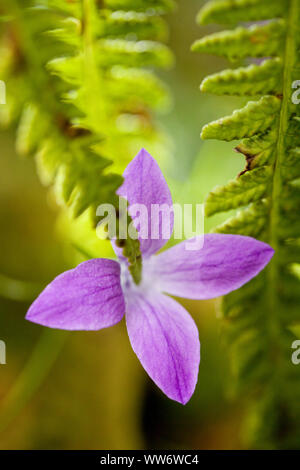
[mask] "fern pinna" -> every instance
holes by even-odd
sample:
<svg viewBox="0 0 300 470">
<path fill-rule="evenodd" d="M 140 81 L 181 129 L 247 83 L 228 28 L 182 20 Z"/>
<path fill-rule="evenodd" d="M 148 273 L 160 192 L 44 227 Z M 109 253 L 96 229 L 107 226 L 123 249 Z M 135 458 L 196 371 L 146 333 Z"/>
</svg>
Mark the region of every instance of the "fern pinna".
<svg viewBox="0 0 300 470">
<path fill-rule="evenodd" d="M 300 321 L 299 298 L 300 227 L 299 220 L 300 196 L 300 109 L 295 98 L 295 88 L 300 77 L 299 59 L 300 33 L 300 0 L 212 0 L 205 4 L 198 16 L 199 24 L 225 23 L 231 26 L 229 30 L 211 34 L 194 42 L 193 51 L 224 56 L 232 60 L 253 60 L 241 67 L 220 72 L 206 78 L 201 85 L 201 91 L 219 94 L 256 97 L 243 108 L 226 117 L 205 126 L 202 131 L 202 139 L 242 140 L 235 149 L 246 157 L 246 167 L 239 176 L 223 187 L 216 187 L 206 199 L 206 215 L 211 216 L 220 212 L 239 209 L 237 213 L 215 231 L 222 233 L 233 233 L 253 236 L 270 243 L 277 253 L 268 270 L 247 286 L 227 297 L 223 303 L 223 315 L 232 354 L 233 369 L 245 396 L 253 401 L 247 429 L 254 440 L 264 447 L 299 447 L 300 437 L 300 372 L 291 362 L 291 346 L 296 337 L 297 325 Z"/>
<path fill-rule="evenodd" d="M 161 16 L 173 6 L 173 0 L 76 0 L 69 2 L 62 0 L 51 0 L 21 1 L 13 0 L 9 2 L 0 2 L 0 11 L 3 21 L 1 29 L 2 43 L 0 70 L 2 79 L 7 83 L 7 106 L 1 109 L 1 122 L 5 124 L 19 122 L 17 130 L 17 148 L 22 155 L 35 155 L 39 174 L 44 184 L 53 185 L 57 200 L 69 208 L 73 216 L 77 217 L 88 210 L 94 220 L 97 206 L 102 203 L 118 204 L 116 191 L 123 181 L 121 175 L 127 163 L 142 145 L 161 151 L 166 147 L 167 139 L 156 125 L 152 112 L 168 106 L 169 98 L 166 88 L 152 71 L 156 67 L 168 67 L 172 62 L 172 54 L 163 43 L 167 37 L 167 27 Z M 128 239 L 123 250 L 134 266 L 139 253 L 138 242 Z"/>
</svg>

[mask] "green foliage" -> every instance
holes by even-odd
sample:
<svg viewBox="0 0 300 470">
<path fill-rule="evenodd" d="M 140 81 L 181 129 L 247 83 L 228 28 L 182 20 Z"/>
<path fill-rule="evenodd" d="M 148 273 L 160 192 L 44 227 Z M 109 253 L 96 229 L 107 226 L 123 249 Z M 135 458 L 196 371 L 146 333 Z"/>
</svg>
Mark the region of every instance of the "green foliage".
<svg viewBox="0 0 300 470">
<path fill-rule="evenodd" d="M 252 399 L 253 407 L 249 417 L 247 430 L 252 432 L 253 444 L 263 447 L 280 448 L 299 448 L 300 436 L 300 373 L 291 361 L 292 345 L 296 325 L 300 323 L 299 302 L 299 254 L 300 226 L 299 222 L 300 182 L 300 108 L 292 100 L 294 80 L 300 79 L 299 58 L 300 32 L 300 0 L 212 0 L 207 3 L 198 16 L 200 23 L 227 23 L 234 26 L 237 22 L 268 21 L 212 34 L 196 42 L 192 48 L 196 51 L 217 54 L 232 59 L 244 59 L 248 61 L 243 67 L 218 73 L 206 78 L 201 85 L 202 91 L 228 95 L 257 97 L 257 101 L 250 101 L 243 109 L 235 111 L 232 115 L 205 126 L 202 132 L 203 139 L 219 139 L 228 141 L 244 139 L 235 149 L 246 157 L 246 167 L 236 179 L 210 193 L 206 202 L 206 215 L 211 215 L 233 209 L 240 209 L 235 215 L 215 230 L 220 233 L 234 233 L 256 237 L 272 245 L 276 253 L 268 268 L 259 276 L 243 288 L 227 296 L 223 302 L 224 324 L 232 354 L 232 366 L 237 378 L 238 389 L 247 397 Z M 266 58 L 262 61 L 253 60 L 249 65 L 249 58 Z"/>
<path fill-rule="evenodd" d="M 1 2 L 1 9 L 7 20 L 2 29 L 2 41 L 0 65 L 1 78 L 7 82 L 7 106 L 2 108 L 1 124 L 17 123 L 17 150 L 24 155 L 35 155 L 39 175 L 43 183 L 53 186 L 57 201 L 67 207 L 73 216 L 78 217 L 88 209 L 95 223 L 96 207 L 103 202 L 118 205 L 116 191 L 123 181 L 121 175 L 126 165 L 142 145 L 151 149 L 156 148 L 161 151 L 166 144 L 166 138 L 159 130 L 152 115 L 154 111 L 168 108 L 169 98 L 166 88 L 153 72 L 153 67 L 169 67 L 172 63 L 172 54 L 162 42 L 167 38 L 167 27 L 160 15 L 172 8 L 173 2 L 168 0 L 107 0 L 100 2 L 93 0 L 38 0 L 28 1 Z M 139 258 L 138 242 L 128 240 L 124 249 L 133 263 Z"/>
</svg>

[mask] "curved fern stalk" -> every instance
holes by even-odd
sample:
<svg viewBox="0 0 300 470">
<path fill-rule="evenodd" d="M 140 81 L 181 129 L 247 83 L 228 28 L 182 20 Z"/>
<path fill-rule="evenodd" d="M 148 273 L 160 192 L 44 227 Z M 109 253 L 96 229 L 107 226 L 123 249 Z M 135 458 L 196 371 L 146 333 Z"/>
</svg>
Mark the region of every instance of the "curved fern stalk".
<svg viewBox="0 0 300 470">
<path fill-rule="evenodd" d="M 255 101 L 249 101 L 245 107 L 224 118 L 205 126 L 202 131 L 202 139 L 242 140 L 235 149 L 246 157 L 246 168 L 239 176 L 223 187 L 218 187 L 210 193 L 206 201 L 206 212 L 208 216 L 233 209 L 240 209 L 234 216 L 215 230 L 221 233 L 235 233 L 254 236 L 271 244 L 276 251 L 276 255 L 269 268 L 264 273 L 242 289 L 225 298 L 223 304 L 223 314 L 231 348 L 233 368 L 244 396 L 254 400 L 248 422 L 254 444 L 263 447 L 300 447 L 300 373 L 291 361 L 291 347 L 294 340 L 295 326 L 300 323 L 299 292 L 300 234 L 299 210 L 300 206 L 300 107 L 296 104 L 295 86 L 300 78 L 299 57 L 300 33 L 300 0 L 220 0 L 208 2 L 200 12 L 198 19 L 200 23 L 227 23 L 231 25 L 242 22 L 258 22 L 250 26 L 239 26 L 235 29 L 212 34 L 195 42 L 192 49 L 199 52 L 217 54 L 232 59 L 243 60 L 248 58 L 261 59 L 249 65 L 215 74 L 206 78 L 201 85 L 202 91 L 220 94 L 255 97 Z"/>
<path fill-rule="evenodd" d="M 12 20 L 8 22 L 2 38 L 3 57 L 0 66 L 1 74 L 8 84 L 7 108 L 2 119 L 6 122 L 19 122 L 17 134 L 17 147 L 20 153 L 25 155 L 36 154 L 37 167 L 41 180 L 47 185 L 53 185 L 57 200 L 67 207 L 75 218 L 88 210 L 95 223 L 97 206 L 102 203 L 108 203 L 118 206 L 116 191 L 123 181 L 121 175 L 131 156 L 143 146 L 162 148 L 166 146 L 166 139 L 159 130 L 152 116 L 153 112 L 168 106 L 169 98 L 165 87 L 153 72 L 153 67 L 170 67 L 173 57 L 163 42 L 167 36 L 167 29 L 161 15 L 174 5 L 170 0 L 104 0 L 100 2 L 93 0 L 38 0 L 26 3 L 14 0 L 10 2 L 1 2 L 1 12 Z M 121 241 L 125 254 L 129 259 L 135 281 L 139 280 L 141 268 L 138 242 L 131 240 Z"/>
</svg>

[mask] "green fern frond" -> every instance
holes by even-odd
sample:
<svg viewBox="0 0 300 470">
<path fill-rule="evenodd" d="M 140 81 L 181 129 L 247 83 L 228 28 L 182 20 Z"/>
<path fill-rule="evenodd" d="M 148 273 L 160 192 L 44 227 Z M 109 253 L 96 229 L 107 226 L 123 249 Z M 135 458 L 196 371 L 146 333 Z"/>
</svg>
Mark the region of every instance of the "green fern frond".
<svg viewBox="0 0 300 470">
<path fill-rule="evenodd" d="M 2 37 L 3 53 L 0 60 L 1 78 L 8 83 L 8 104 L 0 118 L 3 124 L 17 123 L 17 150 L 24 155 L 35 155 L 38 171 L 42 182 L 53 187 L 58 202 L 65 206 L 75 218 L 88 210 L 96 223 L 96 207 L 102 203 L 110 203 L 117 207 L 118 203 L 116 191 L 123 181 L 121 175 L 126 165 L 142 145 L 151 148 L 166 145 L 166 139 L 159 129 L 153 117 L 153 111 L 168 108 L 170 101 L 168 91 L 154 72 L 154 67 L 168 68 L 173 60 L 170 50 L 161 42 L 167 39 L 167 27 L 161 15 L 173 7 L 173 2 L 166 0 L 109 0 L 101 2 L 94 0 L 38 0 L 25 3 L 14 0 L 5 4 L 4 11 L 14 20 L 6 24 Z M 138 242 L 127 240 L 123 249 L 131 260 L 140 259 Z"/>
<path fill-rule="evenodd" d="M 235 150 L 246 157 L 246 167 L 236 179 L 210 193 L 206 202 L 206 215 L 211 215 L 233 209 L 240 209 L 237 213 L 215 231 L 222 233 L 234 233 L 256 237 L 271 244 L 276 253 L 269 267 L 257 278 L 241 289 L 227 296 L 223 302 L 224 323 L 232 353 L 232 364 L 240 389 L 253 399 L 253 408 L 249 418 L 247 431 L 252 432 L 253 441 L 263 447 L 288 448 L 299 447 L 300 437 L 300 411 L 299 407 L 300 375 L 291 360 L 291 346 L 295 336 L 295 325 L 300 324 L 299 296 L 300 288 L 299 278 L 300 202 L 300 109 L 293 97 L 296 81 L 300 76 L 299 62 L 300 28 L 300 0 L 212 0 L 207 3 L 198 16 L 199 23 L 227 23 L 231 25 L 256 21 L 260 23 L 210 35 L 196 42 L 192 48 L 196 51 L 216 54 L 232 59 L 265 58 L 262 62 L 215 74 L 205 79 L 200 87 L 202 91 L 225 95 L 257 97 L 258 101 L 249 101 L 245 107 L 229 116 L 207 125 L 202 131 L 202 139 L 217 139 L 229 141 L 243 139 Z"/>
<path fill-rule="evenodd" d="M 282 0 L 271 0 L 273 1 L 265 0 L 221 0 L 217 1 L 213 0 L 208 2 L 199 13 L 197 19 L 200 24 L 219 23 L 224 24 L 235 24 L 239 22 L 267 20 L 273 18 L 281 17 L 286 13 L 286 8 Z"/>
</svg>

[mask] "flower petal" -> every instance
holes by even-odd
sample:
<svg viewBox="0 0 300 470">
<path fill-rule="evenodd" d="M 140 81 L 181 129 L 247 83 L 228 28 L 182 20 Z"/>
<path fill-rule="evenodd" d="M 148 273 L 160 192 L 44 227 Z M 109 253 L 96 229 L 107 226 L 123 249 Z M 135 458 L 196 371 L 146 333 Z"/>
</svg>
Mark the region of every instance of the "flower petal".
<svg viewBox="0 0 300 470">
<path fill-rule="evenodd" d="M 172 211 L 172 199 L 170 191 L 166 181 L 158 165 L 151 155 L 143 148 L 127 167 L 124 173 L 124 180 L 123 184 L 118 191 L 118 195 L 126 198 L 129 204 L 129 212 L 133 219 L 135 227 L 139 234 L 141 250 L 144 257 L 148 257 L 159 250 L 167 242 L 171 235 L 173 230 L 174 218 Z M 164 219 L 164 225 L 162 222 L 162 214 L 157 217 L 158 223 L 151 228 L 151 208 L 155 205 L 164 206 L 165 210 L 171 212 L 170 216 L 166 215 Z M 133 205 L 143 205 L 147 212 L 143 218 L 143 214 L 136 214 Z"/>
<path fill-rule="evenodd" d="M 136 292 L 128 297 L 126 309 L 126 320 L 128 332 L 132 347 L 144 368 L 154 382 L 168 397 L 183 404 L 187 403 L 194 391 L 197 381 L 200 358 L 200 346 L 197 328 L 193 320 L 183 307 L 171 298 L 158 293 L 146 294 Z"/>
<path fill-rule="evenodd" d="M 189 240 L 181 243 L 152 258 L 149 262 L 149 266 L 145 265 L 145 269 L 148 269 L 147 276 L 151 276 L 156 282 L 161 292 L 165 292 L 175 296 L 196 299 L 209 299 L 224 295 L 239 288 L 258 274 L 269 263 L 275 251 L 268 245 L 253 238 L 236 235 L 209 234 L 204 236 L 204 244 L 202 239 L 202 248 L 191 252 L 191 243 L 198 239 Z"/>
<path fill-rule="evenodd" d="M 82 263 L 74 269 L 65 272 L 54 279 L 44 290 L 29 308 L 26 319 L 47 327 L 68 330 L 97 330 L 111 326 L 119 322 L 125 314 L 125 304 L 120 282 L 120 266 L 116 261 L 105 259 L 93 259 Z"/>
</svg>

